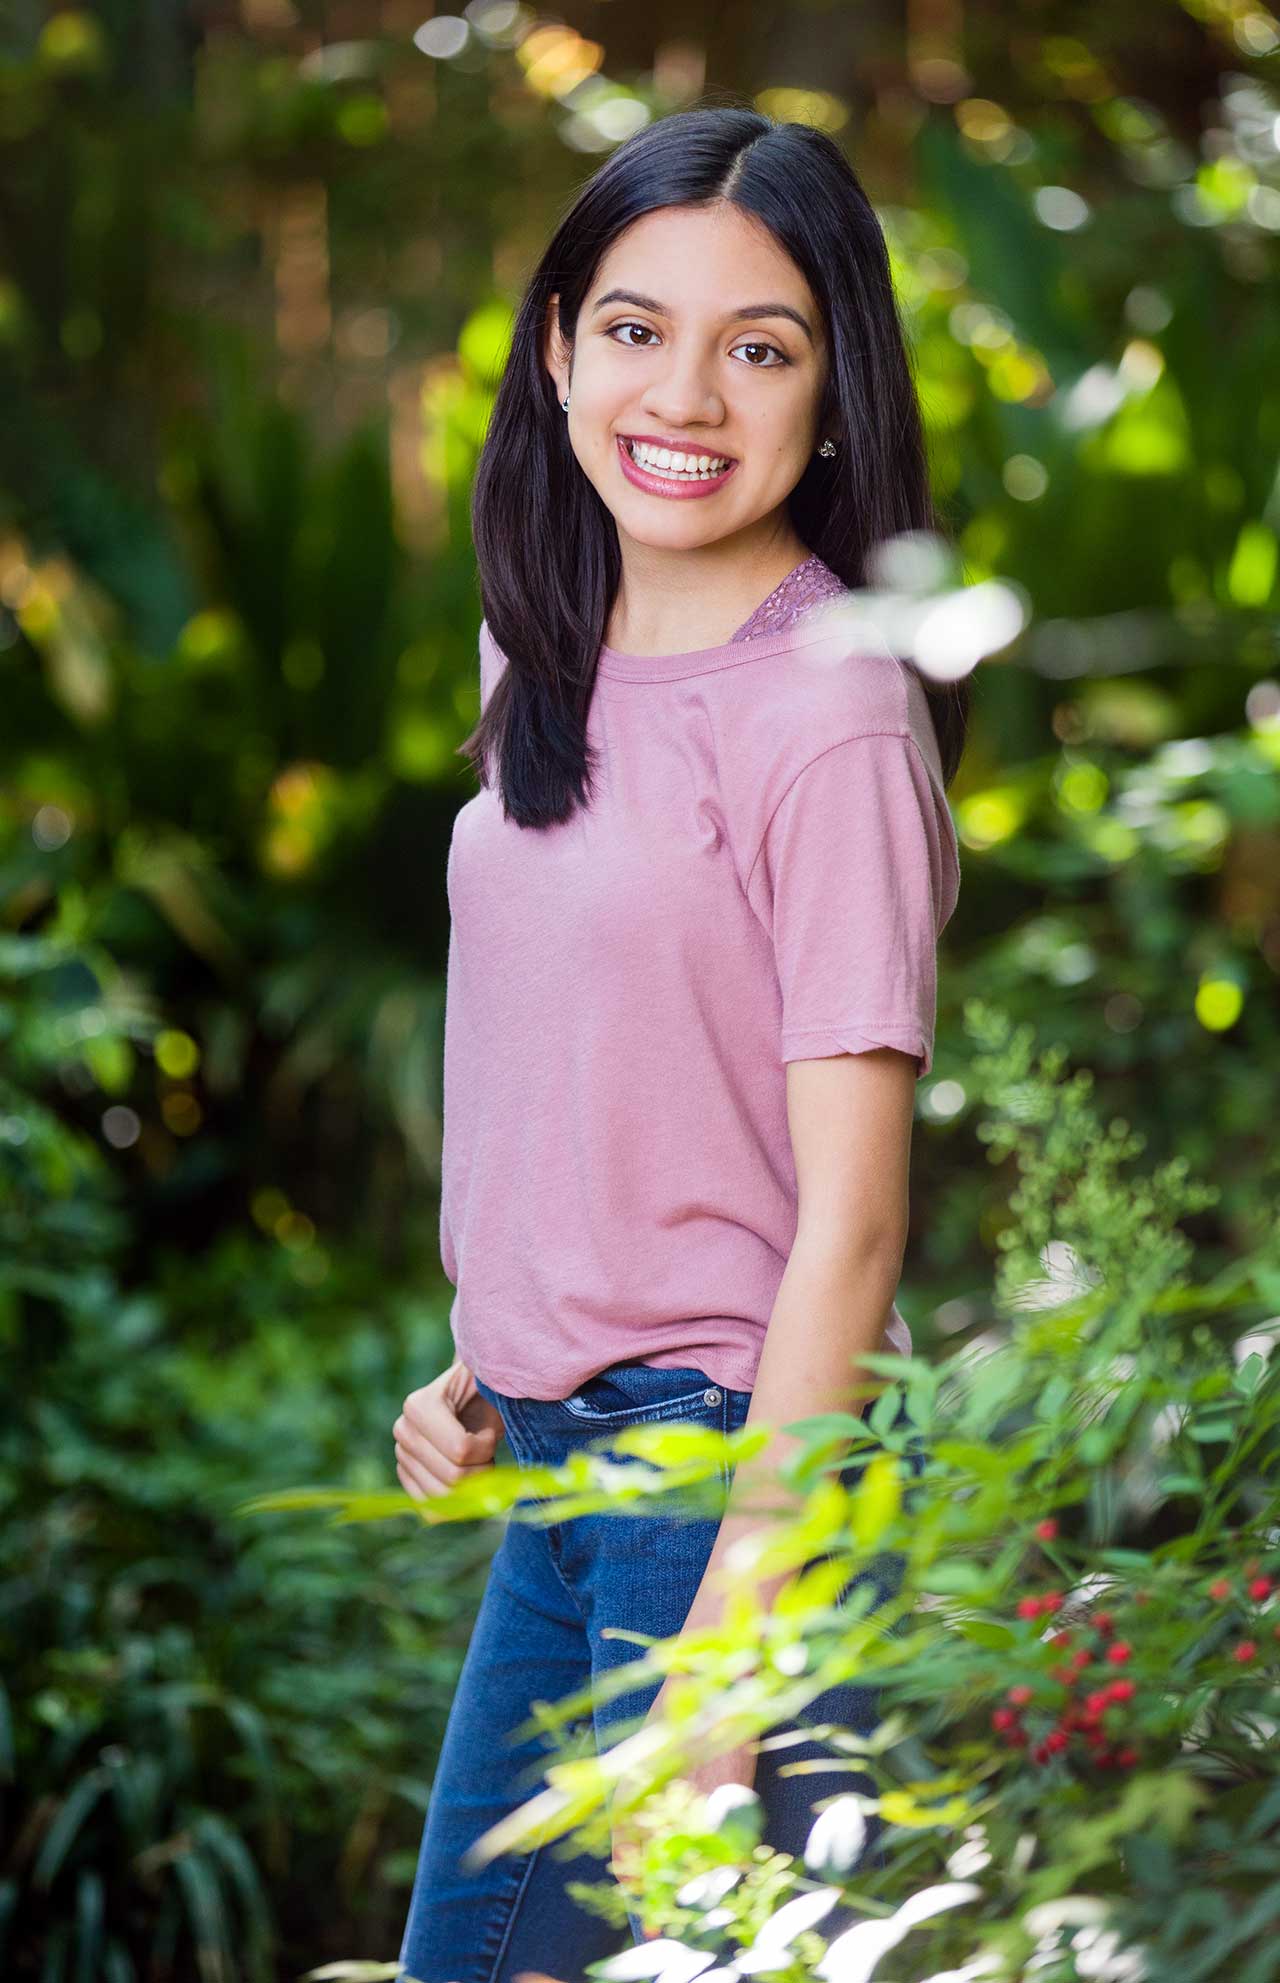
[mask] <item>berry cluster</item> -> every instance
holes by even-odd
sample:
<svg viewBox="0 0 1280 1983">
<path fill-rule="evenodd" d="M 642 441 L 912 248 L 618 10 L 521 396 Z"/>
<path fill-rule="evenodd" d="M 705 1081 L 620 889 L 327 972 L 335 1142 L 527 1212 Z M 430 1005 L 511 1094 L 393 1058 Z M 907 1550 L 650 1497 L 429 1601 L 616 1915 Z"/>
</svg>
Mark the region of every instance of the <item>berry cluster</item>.
<svg viewBox="0 0 1280 1983">
<path fill-rule="evenodd" d="M 1090 1622 L 1096 1637 L 1093 1646 L 1080 1646 L 1049 1669 L 1049 1676 L 1061 1684 L 1065 1695 L 1056 1724 L 1032 1747 L 1020 1711 L 1032 1701 L 1035 1690 L 1027 1683 L 1008 1688 L 1005 1705 L 992 1711 L 992 1726 L 1009 1747 L 1028 1748 L 1032 1761 L 1042 1765 L 1075 1742 L 1082 1758 L 1098 1769 L 1134 1767 L 1140 1761 L 1140 1751 L 1133 1743 L 1123 1741 L 1116 1711 L 1133 1698 L 1136 1684 L 1127 1677 L 1111 1679 L 1106 1685 L 1095 1686 L 1081 1699 L 1077 1694 L 1087 1667 L 1123 1666 L 1133 1656 L 1130 1643 L 1114 1637 L 1114 1616 L 1108 1611 L 1098 1611 Z M 1056 1591 L 1020 1600 L 1017 1615 L 1028 1619 L 1053 1615 L 1064 1602 L 1064 1593 Z M 1070 1627 L 1054 1632 L 1048 1643 L 1062 1653 L 1073 1644 L 1074 1634 Z"/>
<path fill-rule="evenodd" d="M 1048 1669 L 1048 1676 L 1063 1689 L 1056 1723 L 1034 1745 L 1021 1715 L 1038 1691 L 1027 1683 L 1008 1687 L 1004 1703 L 992 1711 L 991 1724 L 1004 1745 L 1025 1750 L 1038 1766 L 1073 1746 L 1081 1761 L 1098 1770 L 1133 1768 L 1143 1759 L 1123 1711 L 1136 1695 L 1135 1682 L 1124 1676 L 1101 1683 L 1106 1669 L 1124 1666 L 1133 1656 L 1132 1644 L 1117 1636 L 1113 1612 L 1098 1609 L 1081 1629 L 1090 1635 L 1089 1643 L 1077 1646 Z M 1262 1604 L 1273 1596 L 1274 1582 L 1253 1559 L 1243 1565 L 1241 1590 L 1227 1577 L 1218 1578 L 1208 1586 L 1208 1596 L 1220 1603 L 1240 1597 Z M 1019 1600 L 1016 1615 L 1025 1620 L 1054 1617 L 1066 1600 L 1063 1591 L 1055 1590 Z M 1256 1638 L 1240 1637 L 1230 1656 L 1241 1665 L 1254 1661 L 1259 1649 Z M 1068 1627 L 1053 1632 L 1047 1643 L 1063 1656 L 1074 1646 L 1075 1631 Z M 1051 1517 L 1035 1526 L 1036 1539 L 1049 1542 L 1058 1534 L 1058 1525 Z M 1132 1593 L 1135 1605 L 1149 1601 L 1149 1592 Z M 1272 1633 L 1280 1642 L 1280 1623 L 1274 1624 Z"/>
<path fill-rule="evenodd" d="M 1222 1576 L 1209 1585 L 1208 1595 L 1218 1602 L 1227 1602 L 1241 1594 L 1256 1603 L 1265 1603 L 1273 1594 L 1274 1580 L 1261 1572 L 1257 1559 L 1252 1559 L 1241 1566 L 1244 1580 L 1244 1592 L 1239 1594 L 1230 1579 Z M 1256 1658 L 1259 1650 L 1258 1641 L 1251 1637 L 1242 1637 L 1232 1649 L 1232 1658 L 1242 1664 L 1248 1664 Z M 1273 1636 L 1280 1642 L 1280 1621 L 1273 1625 Z"/>
</svg>

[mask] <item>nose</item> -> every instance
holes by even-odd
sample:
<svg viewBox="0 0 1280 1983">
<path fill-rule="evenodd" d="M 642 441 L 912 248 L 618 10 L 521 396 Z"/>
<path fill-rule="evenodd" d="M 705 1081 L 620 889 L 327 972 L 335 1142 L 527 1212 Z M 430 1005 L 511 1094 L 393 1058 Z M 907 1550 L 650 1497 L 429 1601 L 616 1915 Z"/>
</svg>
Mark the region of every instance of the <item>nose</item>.
<svg viewBox="0 0 1280 1983">
<path fill-rule="evenodd" d="M 657 426 L 668 431 L 689 432 L 714 428 L 722 422 L 724 414 L 723 401 L 709 374 L 706 364 L 693 352 L 684 359 L 674 358 L 662 376 L 651 380 L 644 397 L 644 409 Z"/>
</svg>

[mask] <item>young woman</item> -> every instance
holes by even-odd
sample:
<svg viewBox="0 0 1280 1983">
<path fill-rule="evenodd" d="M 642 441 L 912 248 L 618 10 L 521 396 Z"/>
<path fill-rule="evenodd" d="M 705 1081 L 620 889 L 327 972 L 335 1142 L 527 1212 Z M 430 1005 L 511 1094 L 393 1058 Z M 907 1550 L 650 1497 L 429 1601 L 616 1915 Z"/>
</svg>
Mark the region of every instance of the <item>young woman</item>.
<svg viewBox="0 0 1280 1983">
<path fill-rule="evenodd" d="M 673 114 L 618 148 L 580 193 L 548 245 L 522 301 L 475 484 L 474 529 L 482 591 L 481 720 L 468 745 L 482 788 L 458 813 L 447 865 L 452 924 L 446 1000 L 442 1260 L 452 1283 L 455 1363 L 407 1401 L 395 1428 L 397 1472 L 409 1494 L 430 1496 L 493 1456 L 502 1433 L 520 1466 L 561 1462 L 577 1447 L 637 1421 L 778 1427 L 855 1400 L 861 1351 L 912 1344 L 893 1302 L 905 1246 L 915 1081 L 932 1065 L 937 940 L 958 895 L 957 847 L 945 793 L 963 746 L 968 688 L 935 688 L 907 663 L 840 632 L 839 597 L 863 581 L 870 548 L 900 531 L 934 528 L 919 418 L 881 230 L 857 178 L 828 136 L 740 108 Z M 719 1615 L 725 1550 L 753 1521 L 730 1494 L 722 1520 L 585 1516 L 551 1528 L 511 1521 L 494 1556 L 439 1758 L 400 1961 L 420 1983 L 511 1983 L 526 1969 L 573 1981 L 618 1938 L 565 1891 L 603 1876 L 600 1860 L 549 1845 L 469 1869 L 467 1846 L 536 1790 L 549 1743 L 506 1739 L 538 1700 L 557 1700 L 638 1651 L 609 1628 L 666 1637 Z M 833 1753 L 816 1738 L 783 1751 L 734 1751 L 694 1780 L 755 1782 L 771 1845 L 801 1853 L 816 1800 L 869 1780 L 777 1770 Z M 847 1684 L 814 1703 L 805 1722 L 874 1726 L 871 1691 Z M 665 1703 L 653 1687 L 618 1696 L 595 1714 L 594 1740 Z M 774 1465 L 796 1444 L 780 1431 L 769 1442 Z"/>
</svg>

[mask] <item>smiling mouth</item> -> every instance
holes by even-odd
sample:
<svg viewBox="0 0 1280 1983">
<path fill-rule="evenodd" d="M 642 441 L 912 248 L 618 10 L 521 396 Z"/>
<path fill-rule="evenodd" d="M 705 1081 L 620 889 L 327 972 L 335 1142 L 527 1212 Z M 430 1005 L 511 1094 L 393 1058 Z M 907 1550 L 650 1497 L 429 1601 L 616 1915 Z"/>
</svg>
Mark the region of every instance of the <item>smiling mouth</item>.
<svg viewBox="0 0 1280 1983">
<path fill-rule="evenodd" d="M 622 444 L 631 460 L 644 472 L 676 482 L 694 483 L 721 479 L 736 463 L 735 459 L 706 451 L 696 454 L 688 450 L 664 449 L 660 451 L 684 463 L 707 461 L 708 467 L 675 467 L 670 464 L 662 465 L 653 457 L 659 450 L 651 447 L 643 454 L 637 454 L 637 446 L 643 446 L 627 436 L 619 436 Z"/>
</svg>

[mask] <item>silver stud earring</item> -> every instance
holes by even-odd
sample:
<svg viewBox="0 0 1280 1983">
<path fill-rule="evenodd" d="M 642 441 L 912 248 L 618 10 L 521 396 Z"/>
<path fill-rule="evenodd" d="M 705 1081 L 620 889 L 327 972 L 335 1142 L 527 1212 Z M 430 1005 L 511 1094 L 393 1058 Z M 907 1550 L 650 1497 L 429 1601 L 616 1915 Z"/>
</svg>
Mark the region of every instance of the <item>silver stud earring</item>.
<svg viewBox="0 0 1280 1983">
<path fill-rule="evenodd" d="M 837 445 L 831 438 L 824 440 L 817 450 L 818 454 L 826 458 L 832 458 L 837 453 Z"/>
<path fill-rule="evenodd" d="M 562 409 L 567 412 L 569 404 L 569 398 L 567 393 L 561 403 Z"/>
</svg>

